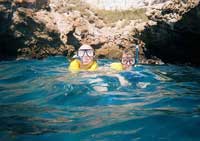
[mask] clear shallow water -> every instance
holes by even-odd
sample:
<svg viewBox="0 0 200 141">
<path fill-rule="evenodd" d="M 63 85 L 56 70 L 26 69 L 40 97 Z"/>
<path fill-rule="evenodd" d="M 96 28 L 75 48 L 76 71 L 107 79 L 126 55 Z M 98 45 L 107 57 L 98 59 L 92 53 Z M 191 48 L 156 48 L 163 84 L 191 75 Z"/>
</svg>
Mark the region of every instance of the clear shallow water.
<svg viewBox="0 0 200 141">
<path fill-rule="evenodd" d="M 51 57 L 44 60 L 22 60 L 16 61 L 0 62 L 0 123 L 0 140 L 3 141 L 30 141 L 35 140 L 40 141 L 49 140 L 56 141 L 101 140 L 135 140 L 153 140 L 161 140 L 200 141 L 200 69 L 196 68 L 175 66 L 173 65 L 153 66 L 149 65 L 134 67 L 132 71 L 128 72 L 122 72 L 118 74 L 92 73 L 83 72 L 78 74 L 72 74 L 67 71 L 68 61 L 63 57 Z M 98 64 L 103 65 L 111 63 L 109 60 L 100 60 Z"/>
</svg>

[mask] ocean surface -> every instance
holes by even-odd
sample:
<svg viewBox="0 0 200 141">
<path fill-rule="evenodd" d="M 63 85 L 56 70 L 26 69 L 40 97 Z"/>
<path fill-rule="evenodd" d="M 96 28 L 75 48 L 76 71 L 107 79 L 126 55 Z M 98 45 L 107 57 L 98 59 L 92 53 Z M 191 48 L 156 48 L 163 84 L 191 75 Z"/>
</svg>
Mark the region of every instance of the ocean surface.
<svg viewBox="0 0 200 141">
<path fill-rule="evenodd" d="M 69 62 L 65 57 L 56 56 L 58 57 L 50 57 L 43 60 L 27 60 L 5 61 L 0 62 L 0 141 L 81 141 L 154 141 L 158 140 L 165 141 L 200 141 L 200 68 L 194 68 L 186 66 L 164 65 L 138 65 L 133 67 L 131 71 L 117 72 L 109 71 L 108 66 L 115 60 L 98 60 L 98 64 L 107 70 L 95 72 L 88 72 L 72 73 L 67 70 Z"/>
</svg>

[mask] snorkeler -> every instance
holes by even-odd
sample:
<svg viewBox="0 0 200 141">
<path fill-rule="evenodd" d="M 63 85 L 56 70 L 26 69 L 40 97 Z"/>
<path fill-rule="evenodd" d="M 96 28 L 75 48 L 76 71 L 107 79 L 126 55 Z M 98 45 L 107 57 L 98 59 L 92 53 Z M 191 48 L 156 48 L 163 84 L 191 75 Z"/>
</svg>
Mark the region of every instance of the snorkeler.
<svg viewBox="0 0 200 141">
<path fill-rule="evenodd" d="M 98 66 L 98 65 L 94 58 L 95 56 L 94 49 L 90 46 L 85 44 L 83 45 L 78 49 L 76 58 L 71 62 L 68 69 L 71 71 L 81 71 L 79 70 L 88 71 L 93 71 L 97 70 Z"/>
<path fill-rule="evenodd" d="M 95 73 L 87 73 L 83 75 L 81 75 L 81 78 L 87 78 L 89 83 L 89 84 L 93 85 L 93 89 L 94 89 L 99 92 L 104 92 L 108 91 L 109 88 L 107 87 L 109 86 L 102 78 L 96 79 L 97 77 L 102 76 L 116 77 L 119 81 L 121 86 L 127 86 L 131 84 L 124 78 L 124 77 L 117 73 L 113 73 L 113 71 L 110 71 L 110 68 L 102 67 L 98 68 L 98 64 L 97 63 L 94 58 L 95 58 L 94 50 L 91 46 L 87 45 L 82 45 L 78 50 L 76 55 L 72 58 L 75 59 L 70 63 L 69 68 L 70 71 L 81 71 L 79 70 L 88 71 L 96 71 L 97 69 L 100 70 Z M 124 70 L 129 70 L 134 63 L 133 58 L 133 54 L 130 53 L 130 51 L 124 51 L 122 55 L 122 58 L 121 63 L 115 63 L 111 64 L 111 68 L 117 70 L 117 71 Z"/>
<path fill-rule="evenodd" d="M 132 66 L 132 64 L 133 66 L 135 62 L 133 52 L 130 50 L 124 50 L 122 54 L 121 61 L 121 62 L 112 63 L 111 66 L 110 64 L 111 69 L 119 71 L 127 70 L 125 71 L 131 70 Z"/>
</svg>

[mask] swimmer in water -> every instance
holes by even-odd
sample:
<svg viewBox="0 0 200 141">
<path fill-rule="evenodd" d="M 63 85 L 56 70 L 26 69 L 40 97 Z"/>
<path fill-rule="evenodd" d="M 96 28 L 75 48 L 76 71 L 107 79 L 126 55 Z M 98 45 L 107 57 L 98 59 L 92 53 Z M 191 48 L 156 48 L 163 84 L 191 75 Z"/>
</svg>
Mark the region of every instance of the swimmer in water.
<svg viewBox="0 0 200 141">
<path fill-rule="evenodd" d="M 95 53 L 93 48 L 89 45 L 83 44 L 85 45 L 83 45 L 78 49 L 76 58 L 71 62 L 68 68 L 71 71 L 82 71 L 80 70 L 87 71 L 96 71 L 98 67 L 98 65 L 95 59 L 94 60 L 95 56 Z"/>
<path fill-rule="evenodd" d="M 114 70 L 119 71 L 123 71 L 123 70 L 127 71 L 131 70 L 131 69 L 135 62 L 133 52 L 130 50 L 124 50 L 122 54 L 121 61 L 121 62 L 112 63 L 110 66 L 111 69 Z"/>
</svg>

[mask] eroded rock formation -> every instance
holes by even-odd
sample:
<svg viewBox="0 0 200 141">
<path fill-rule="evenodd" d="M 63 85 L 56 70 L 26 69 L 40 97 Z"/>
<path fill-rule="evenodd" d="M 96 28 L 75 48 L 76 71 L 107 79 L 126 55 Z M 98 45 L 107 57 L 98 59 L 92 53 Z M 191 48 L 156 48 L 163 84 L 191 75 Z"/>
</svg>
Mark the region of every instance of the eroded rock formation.
<svg viewBox="0 0 200 141">
<path fill-rule="evenodd" d="M 200 64 L 198 53 L 198 46 L 194 45 L 199 39 L 199 0 L 186 0 L 180 1 L 174 0 L 168 1 L 163 5 L 159 5 L 156 7 L 147 7 L 147 11 L 146 14 L 149 20 L 135 19 L 128 19 L 130 20 L 120 19 L 110 25 L 90 7 L 81 1 L 64 0 L 0 0 L 0 59 L 21 57 L 36 58 L 42 58 L 51 55 L 61 55 L 72 56 L 79 46 L 84 43 L 92 45 L 96 50 L 97 56 L 101 58 L 120 58 L 120 52 L 125 48 L 131 48 L 134 52 L 134 46 L 139 43 L 140 49 L 140 59 L 141 63 L 153 63 L 160 64 L 162 61 L 172 63 L 185 63 Z"/>
<path fill-rule="evenodd" d="M 149 25 L 140 33 L 140 37 L 145 43 L 146 50 L 144 55 L 148 58 L 155 56 L 163 61 L 167 63 L 183 64 L 198 65 L 200 64 L 200 56 L 199 54 L 200 50 L 199 46 L 200 36 L 200 7 L 199 0 L 187 0 L 183 1 L 177 0 L 173 0 L 168 4 L 163 6 L 161 10 L 159 9 L 151 9 L 147 14 L 150 20 L 154 21 L 154 25 Z"/>
</svg>

